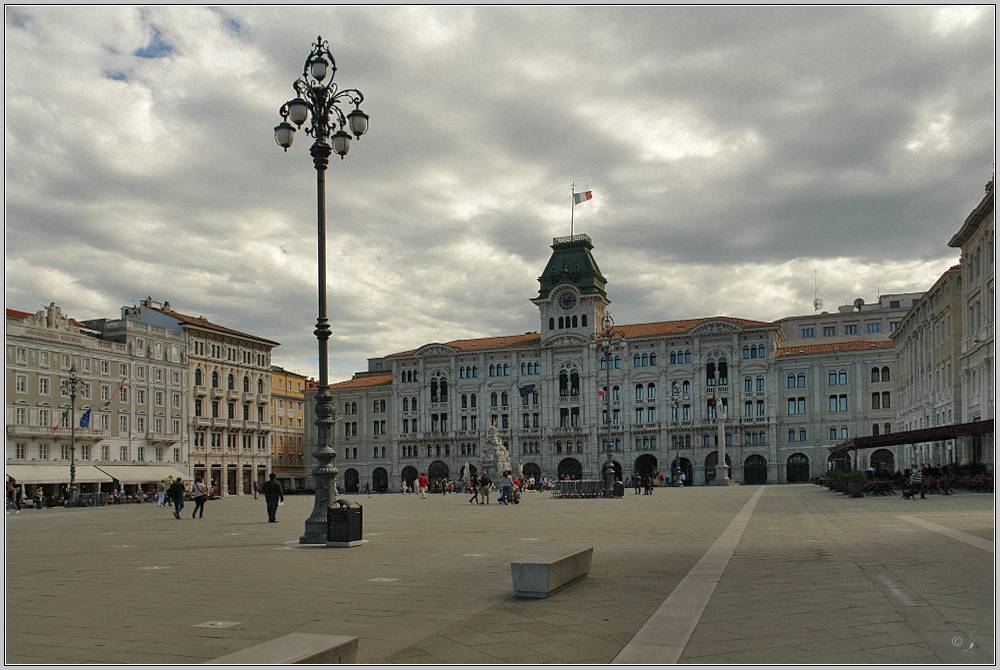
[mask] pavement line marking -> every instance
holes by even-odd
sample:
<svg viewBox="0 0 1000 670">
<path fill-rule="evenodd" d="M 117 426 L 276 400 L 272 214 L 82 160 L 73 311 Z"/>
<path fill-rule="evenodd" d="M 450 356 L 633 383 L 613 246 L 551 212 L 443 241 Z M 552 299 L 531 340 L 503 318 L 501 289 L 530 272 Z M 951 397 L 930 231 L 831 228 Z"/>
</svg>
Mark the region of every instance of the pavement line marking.
<svg viewBox="0 0 1000 670">
<path fill-rule="evenodd" d="M 746 528 L 765 487 L 761 486 L 730 523 L 720 536 L 668 597 L 611 662 L 620 664 L 677 664 Z"/>
<path fill-rule="evenodd" d="M 931 522 L 911 516 L 899 516 L 899 518 L 924 528 L 933 532 L 941 534 L 991 553 L 995 553 L 993 542 Z"/>
</svg>

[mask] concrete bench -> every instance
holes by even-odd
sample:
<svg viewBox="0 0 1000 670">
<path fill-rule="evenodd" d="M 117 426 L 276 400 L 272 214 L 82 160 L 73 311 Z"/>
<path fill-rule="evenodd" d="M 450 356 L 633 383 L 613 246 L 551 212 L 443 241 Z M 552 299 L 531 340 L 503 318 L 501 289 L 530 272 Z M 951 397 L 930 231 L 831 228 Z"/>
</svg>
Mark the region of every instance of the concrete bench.
<svg viewBox="0 0 1000 670">
<path fill-rule="evenodd" d="M 293 633 L 205 662 L 205 664 L 246 665 L 260 665 L 301 663 L 308 664 L 352 664 L 356 662 L 358 643 L 358 637 L 303 633 Z"/>
<path fill-rule="evenodd" d="M 511 563 L 512 581 L 517 595 L 521 597 L 544 598 L 586 576 L 591 568 L 593 547 L 569 547 L 549 550 L 540 554 L 529 556 Z"/>
</svg>

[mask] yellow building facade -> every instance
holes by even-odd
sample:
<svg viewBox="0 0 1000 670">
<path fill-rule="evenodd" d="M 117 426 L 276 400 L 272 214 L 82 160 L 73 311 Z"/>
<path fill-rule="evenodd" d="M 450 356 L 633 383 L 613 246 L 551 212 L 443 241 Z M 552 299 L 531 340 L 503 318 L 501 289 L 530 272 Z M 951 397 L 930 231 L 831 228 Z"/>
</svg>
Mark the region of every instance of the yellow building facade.
<svg viewBox="0 0 1000 670">
<path fill-rule="evenodd" d="M 301 488 L 304 476 L 304 392 L 307 382 L 307 377 L 284 369 L 278 366 L 271 366 L 271 421 L 272 425 L 270 449 L 272 470 L 285 490 Z"/>
</svg>

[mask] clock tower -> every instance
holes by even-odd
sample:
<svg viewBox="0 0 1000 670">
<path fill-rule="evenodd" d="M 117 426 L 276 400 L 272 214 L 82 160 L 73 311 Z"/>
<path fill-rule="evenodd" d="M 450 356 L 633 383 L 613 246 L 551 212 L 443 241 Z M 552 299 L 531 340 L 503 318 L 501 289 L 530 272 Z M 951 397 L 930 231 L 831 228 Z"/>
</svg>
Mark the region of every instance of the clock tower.
<svg viewBox="0 0 1000 670">
<path fill-rule="evenodd" d="M 538 279 L 540 286 L 538 296 L 531 300 L 539 308 L 541 321 L 541 339 L 543 343 L 557 337 L 568 335 L 574 335 L 588 338 L 598 330 L 606 308 L 609 303 L 605 290 L 606 280 L 601 273 L 591 252 L 593 248 L 591 238 L 583 233 L 575 236 L 554 238 L 552 246 L 553 251 L 543 273 Z"/>
</svg>

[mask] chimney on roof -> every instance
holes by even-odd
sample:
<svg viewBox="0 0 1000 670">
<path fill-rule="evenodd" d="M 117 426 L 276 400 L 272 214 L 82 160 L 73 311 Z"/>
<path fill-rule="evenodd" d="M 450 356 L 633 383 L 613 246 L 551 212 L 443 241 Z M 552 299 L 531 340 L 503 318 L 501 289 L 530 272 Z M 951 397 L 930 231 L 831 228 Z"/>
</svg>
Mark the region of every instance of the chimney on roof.
<svg viewBox="0 0 1000 670">
<path fill-rule="evenodd" d="M 163 309 L 167 311 L 172 311 L 170 305 L 171 304 L 167 301 L 166 300 L 163 304 Z"/>
</svg>

